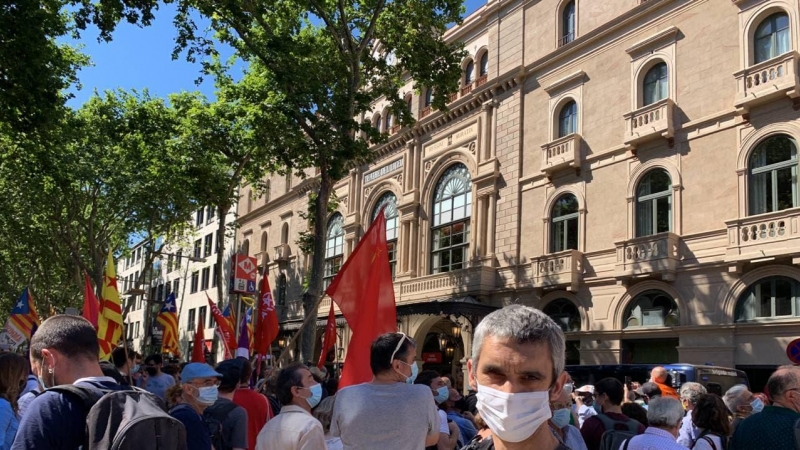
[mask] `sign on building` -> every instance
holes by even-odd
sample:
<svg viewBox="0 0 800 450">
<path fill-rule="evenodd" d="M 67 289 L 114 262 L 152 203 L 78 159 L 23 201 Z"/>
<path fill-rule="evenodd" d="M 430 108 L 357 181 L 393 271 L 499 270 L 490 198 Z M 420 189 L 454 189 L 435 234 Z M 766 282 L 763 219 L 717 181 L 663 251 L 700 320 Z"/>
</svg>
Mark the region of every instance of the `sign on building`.
<svg viewBox="0 0 800 450">
<path fill-rule="evenodd" d="M 233 281 L 233 292 L 242 293 L 256 293 L 257 267 L 256 258 L 237 254 L 235 257 L 235 265 Z"/>
</svg>

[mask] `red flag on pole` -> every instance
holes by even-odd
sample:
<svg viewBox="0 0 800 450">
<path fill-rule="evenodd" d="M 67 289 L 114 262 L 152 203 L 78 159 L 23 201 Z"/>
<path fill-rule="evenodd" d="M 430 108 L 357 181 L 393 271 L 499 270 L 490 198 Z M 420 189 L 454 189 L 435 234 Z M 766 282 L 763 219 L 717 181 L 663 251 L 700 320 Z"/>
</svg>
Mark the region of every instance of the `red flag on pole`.
<svg viewBox="0 0 800 450">
<path fill-rule="evenodd" d="M 336 331 L 335 316 L 333 303 L 331 303 L 330 310 L 327 321 L 325 332 L 323 338 L 322 347 L 317 367 L 322 369 L 327 359 L 328 354 L 335 345 L 337 336 Z"/>
<path fill-rule="evenodd" d="M 198 320 L 197 323 L 197 327 L 194 339 L 191 362 L 206 363 L 205 354 L 205 348 L 204 327 L 202 321 Z"/>
<path fill-rule="evenodd" d="M 82 316 L 86 318 L 97 330 L 98 324 L 99 306 L 99 302 L 92 287 L 88 274 L 85 274 L 85 281 L 84 302 Z"/>
<path fill-rule="evenodd" d="M 220 342 L 223 346 L 225 351 L 225 358 L 229 359 L 233 358 L 233 353 L 237 347 L 236 337 L 234 331 L 229 322 L 223 315 L 215 303 L 211 299 L 206 291 L 207 298 L 212 315 L 213 314 L 216 324 L 215 332 L 219 338 Z"/>
<path fill-rule="evenodd" d="M 279 329 L 278 320 L 273 299 L 270 288 L 266 268 L 262 277 L 261 290 L 259 298 L 258 313 L 255 335 L 255 342 L 253 346 L 257 355 L 263 356 L 268 354 L 270 346 L 277 336 Z"/>
<path fill-rule="evenodd" d="M 370 350 L 373 341 L 382 334 L 397 331 L 395 299 L 386 238 L 386 223 L 384 212 L 381 211 L 326 291 L 329 296 L 336 302 L 352 331 L 352 335 L 349 345 L 342 375 L 339 385 L 340 388 L 369 381 L 373 378 L 370 367 Z"/>
</svg>

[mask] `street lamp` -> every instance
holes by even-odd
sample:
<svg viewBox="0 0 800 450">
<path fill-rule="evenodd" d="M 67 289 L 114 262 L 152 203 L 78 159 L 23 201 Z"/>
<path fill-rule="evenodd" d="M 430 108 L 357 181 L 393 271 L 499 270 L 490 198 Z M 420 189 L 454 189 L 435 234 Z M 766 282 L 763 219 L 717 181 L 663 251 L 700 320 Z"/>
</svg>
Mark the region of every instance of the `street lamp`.
<svg viewBox="0 0 800 450">
<path fill-rule="evenodd" d="M 277 343 L 279 347 L 279 348 L 283 349 L 286 343 L 284 338 L 282 337 L 280 338 L 279 338 Z"/>
<path fill-rule="evenodd" d="M 456 323 L 454 323 L 452 327 L 452 334 L 455 338 L 459 338 L 461 335 L 461 328 L 460 324 Z"/>
<path fill-rule="evenodd" d="M 448 340 L 447 336 L 443 333 L 440 333 L 439 336 L 440 351 L 444 351 Z"/>
</svg>

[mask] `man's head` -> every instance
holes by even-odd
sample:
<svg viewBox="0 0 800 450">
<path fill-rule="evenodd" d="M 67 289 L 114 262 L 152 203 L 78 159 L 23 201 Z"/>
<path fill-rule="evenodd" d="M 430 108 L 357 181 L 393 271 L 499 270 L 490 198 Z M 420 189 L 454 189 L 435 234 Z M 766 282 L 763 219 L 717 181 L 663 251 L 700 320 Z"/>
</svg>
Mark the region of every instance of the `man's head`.
<svg viewBox="0 0 800 450">
<path fill-rule="evenodd" d="M 754 399 L 753 395 L 746 385 L 740 384 L 732 387 L 724 394 L 723 399 L 725 405 L 734 416 L 741 417 L 747 417 L 752 414 L 753 410 L 752 403 Z"/>
<path fill-rule="evenodd" d="M 303 363 L 295 363 L 281 370 L 277 376 L 277 381 L 276 394 L 280 402 L 284 405 L 293 405 L 298 406 L 310 411 L 313 406 L 311 404 L 314 395 L 312 388 L 318 385 L 308 368 Z"/>
<path fill-rule="evenodd" d="M 683 405 L 686 410 L 689 411 L 693 410 L 700 396 L 706 394 L 707 392 L 706 388 L 699 383 L 693 382 L 685 382 L 680 389 L 680 398 Z"/>
<path fill-rule="evenodd" d="M 414 341 L 403 333 L 387 333 L 378 337 L 373 343 L 371 347 L 370 367 L 374 376 L 381 376 L 389 378 L 395 378 L 400 382 L 405 382 L 409 379 L 413 380 L 415 374 L 416 360 L 416 345 Z"/>
<path fill-rule="evenodd" d="M 661 366 L 656 366 L 651 371 L 651 380 L 652 382 L 664 384 L 667 379 L 669 374 L 665 368 Z"/>
<path fill-rule="evenodd" d="M 585 385 L 575 390 L 575 396 L 579 397 L 583 405 L 589 406 L 593 406 L 594 402 L 594 398 L 595 388 L 593 385 Z"/>
<path fill-rule="evenodd" d="M 247 362 L 245 359 L 239 358 L 227 360 L 222 362 L 216 367 L 216 371 L 223 375 L 222 376 L 219 387 L 220 393 L 230 393 L 236 390 L 241 382 L 243 368 L 243 364 Z"/>
<path fill-rule="evenodd" d="M 621 405 L 624 395 L 624 388 L 622 383 L 615 378 L 608 377 L 601 380 L 594 385 L 595 395 L 594 394 L 595 403 L 604 410 L 607 410 L 612 407 Z"/>
<path fill-rule="evenodd" d="M 660 387 L 656 383 L 652 382 L 648 382 L 643 384 L 640 388 L 635 391 L 635 393 L 641 396 L 647 405 L 654 398 L 662 396 L 662 392 Z"/>
<path fill-rule="evenodd" d="M 782 366 L 775 371 L 768 380 L 766 389 L 772 401 L 773 405 L 787 408 L 800 413 L 800 367 L 796 366 Z"/>
<path fill-rule="evenodd" d="M 101 373 L 98 360 L 99 348 L 96 330 L 87 320 L 79 316 L 69 315 L 57 315 L 49 318 L 41 324 L 31 340 L 30 347 L 30 358 L 32 367 L 36 369 L 35 373 L 42 380 L 46 387 L 51 387 L 61 384 L 72 384 L 76 379 Z"/>
<path fill-rule="evenodd" d="M 214 370 L 210 365 L 203 363 L 189 363 L 183 369 L 181 373 L 181 377 L 183 384 L 183 398 L 196 407 L 206 407 L 215 403 L 218 397 L 218 388 L 222 375 Z"/>
<path fill-rule="evenodd" d="M 463 405 L 463 397 L 455 388 L 449 388 L 448 391 L 448 399 L 443 405 L 447 411 L 453 410 L 460 413 L 465 409 L 465 405 Z"/>
<path fill-rule="evenodd" d="M 685 412 L 679 400 L 669 397 L 658 397 L 651 400 L 648 406 L 647 417 L 650 426 L 662 429 L 670 433 L 677 438 L 679 429 Z"/>
<path fill-rule="evenodd" d="M 445 382 L 438 372 L 431 370 L 425 370 L 427 371 L 420 372 L 415 381 L 414 384 L 418 384 L 426 386 L 430 388 L 436 402 L 438 404 L 444 403 L 449 397 L 449 391 Z"/>
<path fill-rule="evenodd" d="M 149 376 L 155 376 L 161 373 L 161 369 L 163 362 L 163 357 L 159 354 L 150 354 L 145 360 L 145 368 Z"/>
</svg>

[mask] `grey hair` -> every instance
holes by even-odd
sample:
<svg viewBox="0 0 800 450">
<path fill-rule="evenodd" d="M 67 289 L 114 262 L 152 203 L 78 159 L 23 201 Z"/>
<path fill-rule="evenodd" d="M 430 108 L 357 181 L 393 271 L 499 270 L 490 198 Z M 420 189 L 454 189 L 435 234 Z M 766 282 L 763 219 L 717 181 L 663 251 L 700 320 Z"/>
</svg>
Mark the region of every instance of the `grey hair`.
<svg viewBox="0 0 800 450">
<path fill-rule="evenodd" d="M 650 426 L 661 428 L 672 428 L 680 424 L 684 416 L 685 411 L 680 401 L 674 398 L 668 397 L 656 397 L 650 401 L 648 405 L 647 416 Z"/>
<path fill-rule="evenodd" d="M 726 391 L 723 397 L 723 401 L 728 409 L 732 414 L 736 414 L 738 407 L 747 405 L 747 402 L 743 394 L 748 391 L 748 387 L 743 384 L 737 384 Z"/>
<path fill-rule="evenodd" d="M 475 331 L 472 349 L 473 368 L 477 368 L 483 341 L 488 337 L 492 337 L 510 339 L 519 344 L 526 344 L 544 342 L 550 350 L 553 368 L 553 384 L 564 369 L 565 361 L 565 340 L 561 328 L 548 316 L 538 309 L 522 305 L 510 305 L 489 314 L 480 322 Z"/>
<path fill-rule="evenodd" d="M 313 415 L 322 425 L 324 433 L 328 433 L 330 429 L 335 402 L 335 395 L 327 397 L 323 400 L 320 403 L 313 411 Z"/>
<path fill-rule="evenodd" d="M 707 390 L 702 384 L 694 382 L 686 382 L 681 386 L 680 391 L 680 398 L 687 401 L 692 405 L 696 405 L 698 400 L 701 395 L 707 394 Z"/>
</svg>

